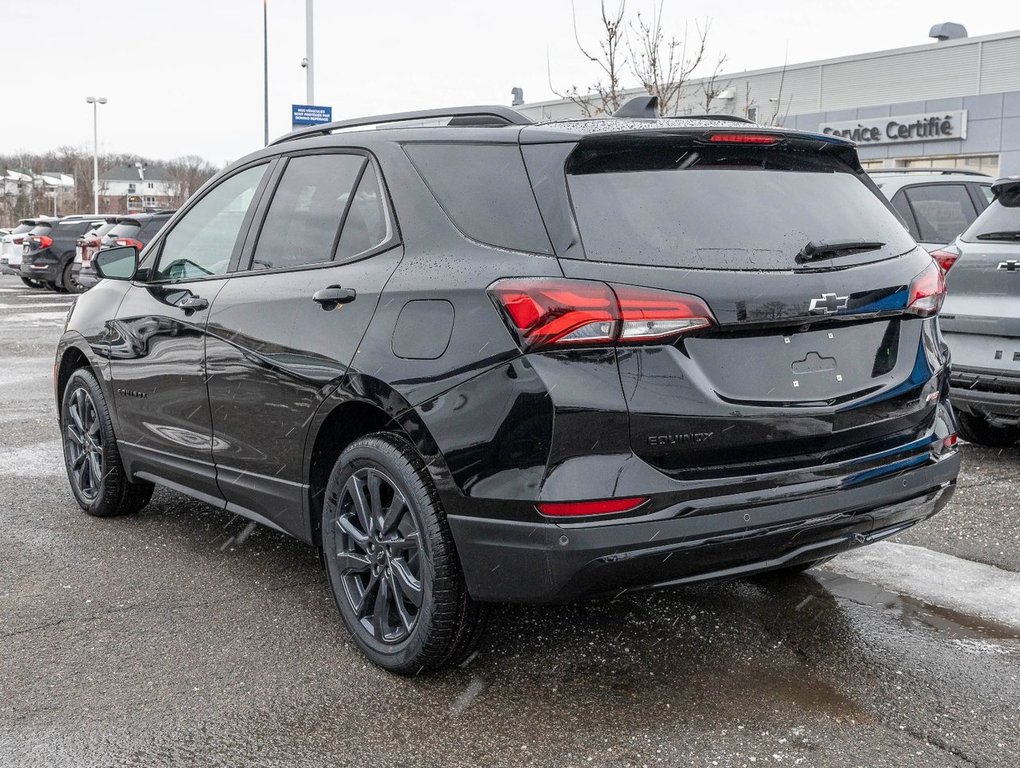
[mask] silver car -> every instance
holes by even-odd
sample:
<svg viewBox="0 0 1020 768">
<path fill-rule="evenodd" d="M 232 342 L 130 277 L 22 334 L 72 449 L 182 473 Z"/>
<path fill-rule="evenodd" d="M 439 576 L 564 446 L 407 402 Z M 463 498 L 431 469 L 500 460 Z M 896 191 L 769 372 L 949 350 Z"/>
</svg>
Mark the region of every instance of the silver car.
<svg viewBox="0 0 1020 768">
<path fill-rule="evenodd" d="M 957 412 L 961 436 L 973 442 L 995 446 L 1011 445 L 1020 438 L 1020 176 L 998 179 L 992 185 L 993 201 L 965 232 L 941 252 L 940 263 L 946 268 L 947 295 L 940 318 L 941 327 L 952 352 L 951 401 Z"/>
</svg>

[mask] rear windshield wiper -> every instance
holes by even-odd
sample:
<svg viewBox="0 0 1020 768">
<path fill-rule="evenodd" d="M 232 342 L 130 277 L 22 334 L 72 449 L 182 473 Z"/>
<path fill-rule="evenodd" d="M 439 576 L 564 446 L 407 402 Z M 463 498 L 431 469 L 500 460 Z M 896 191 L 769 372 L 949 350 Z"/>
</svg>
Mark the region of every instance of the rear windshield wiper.
<svg viewBox="0 0 1020 768">
<path fill-rule="evenodd" d="M 811 241 L 807 243 L 794 259 L 798 263 L 804 263 L 819 259 L 834 258 L 840 256 L 877 250 L 885 246 L 885 242 L 857 240 L 845 240 L 843 241 Z"/>
<path fill-rule="evenodd" d="M 976 239 L 981 240 L 1020 240 L 1020 231 L 1003 231 L 999 232 L 992 232 L 980 234 L 976 236 Z"/>
</svg>

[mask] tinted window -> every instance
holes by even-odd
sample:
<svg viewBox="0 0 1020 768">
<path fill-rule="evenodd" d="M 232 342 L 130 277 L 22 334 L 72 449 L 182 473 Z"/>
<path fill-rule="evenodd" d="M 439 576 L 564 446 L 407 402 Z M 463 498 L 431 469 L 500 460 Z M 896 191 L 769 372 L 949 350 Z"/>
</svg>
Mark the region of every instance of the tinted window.
<svg viewBox="0 0 1020 768">
<path fill-rule="evenodd" d="M 919 238 L 916 222 L 905 194 L 901 191 L 894 196 L 892 201 L 892 205 L 900 216 L 911 235 L 915 240 Z"/>
<path fill-rule="evenodd" d="M 263 224 L 254 253 L 252 267 L 258 269 L 289 267 L 326 262 L 332 259 L 337 236 L 343 216 L 359 174 L 366 161 L 365 156 L 350 154 L 319 154 L 291 158 L 277 187 Z"/>
<path fill-rule="evenodd" d="M 30 231 L 34 226 L 30 224 L 20 224 L 12 230 L 10 234 L 22 234 Z"/>
<path fill-rule="evenodd" d="M 138 223 L 125 223 L 116 223 L 106 234 L 106 238 L 110 243 L 119 238 L 135 238 L 140 231 L 140 227 Z"/>
<path fill-rule="evenodd" d="M 488 244 L 516 250 L 544 253 L 552 253 L 523 163 L 519 148 L 515 145 L 474 145 L 457 143 L 409 145 L 405 148 L 424 180 L 457 228 L 473 239 Z"/>
<path fill-rule="evenodd" d="M 260 165 L 238 173 L 221 182 L 201 198 L 176 224 L 163 241 L 158 264 L 152 276 L 152 280 L 177 280 L 225 274 L 228 269 L 246 214 L 267 167 Z"/>
<path fill-rule="evenodd" d="M 161 227 L 169 220 L 169 216 L 153 217 L 144 224 L 139 234 L 139 239 L 147 242 L 153 238 L 158 232 Z"/>
<path fill-rule="evenodd" d="M 370 250 L 390 239 L 392 233 L 390 220 L 378 172 L 374 165 L 370 165 L 364 172 L 353 197 L 343 225 L 343 230 L 338 247 L 338 256 L 341 260 L 351 258 Z"/>
<path fill-rule="evenodd" d="M 917 222 L 918 234 L 917 239 L 925 242 L 948 243 L 963 231 L 975 219 L 976 211 L 964 184 L 939 184 L 910 187 L 905 192 Z"/>
<path fill-rule="evenodd" d="M 969 241 L 987 241 L 1014 242 L 1020 241 L 1020 186 L 1002 194 L 977 218 L 969 229 L 963 234 L 962 239 Z"/>
<path fill-rule="evenodd" d="M 47 234 L 51 231 L 52 227 L 52 223 L 41 223 L 32 227 L 28 232 L 28 234 L 33 235 L 43 235 Z"/>
<path fill-rule="evenodd" d="M 601 261 L 705 269 L 748 270 L 786 270 L 796 267 L 795 257 L 810 242 L 866 241 L 884 244 L 877 249 L 825 259 L 826 266 L 871 261 L 904 253 L 916 247 L 900 222 L 868 186 L 837 159 L 817 153 L 738 147 L 705 147 L 666 141 L 632 142 L 586 148 L 583 142 L 567 161 L 568 184 L 586 256 Z"/>
</svg>

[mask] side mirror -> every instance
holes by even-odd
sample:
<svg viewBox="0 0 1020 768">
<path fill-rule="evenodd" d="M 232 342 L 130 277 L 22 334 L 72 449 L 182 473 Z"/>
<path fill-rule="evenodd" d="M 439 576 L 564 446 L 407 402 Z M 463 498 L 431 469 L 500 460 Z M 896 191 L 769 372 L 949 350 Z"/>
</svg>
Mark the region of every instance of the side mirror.
<svg viewBox="0 0 1020 768">
<path fill-rule="evenodd" d="M 138 250 L 132 246 L 120 246 L 99 251 L 93 258 L 93 265 L 100 278 L 116 280 L 132 280 L 138 268 Z"/>
</svg>

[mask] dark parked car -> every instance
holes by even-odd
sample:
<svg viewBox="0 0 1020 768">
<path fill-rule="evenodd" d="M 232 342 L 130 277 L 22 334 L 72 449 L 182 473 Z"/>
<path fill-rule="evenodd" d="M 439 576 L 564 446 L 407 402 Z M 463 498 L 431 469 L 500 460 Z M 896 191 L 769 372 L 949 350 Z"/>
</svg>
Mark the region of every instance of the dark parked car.
<svg viewBox="0 0 1020 768">
<path fill-rule="evenodd" d="M 83 236 L 78 243 L 79 254 L 75 258 L 73 273 L 74 279 L 80 286 L 87 289 L 93 286 L 99 279 L 91 263 L 94 256 L 100 249 L 118 246 L 131 246 L 141 250 L 173 215 L 174 210 L 164 210 L 156 212 L 117 217 L 111 223 Z"/>
<path fill-rule="evenodd" d="M 957 412 L 961 435 L 974 442 L 995 446 L 1011 445 L 1020 439 L 1020 176 L 997 180 L 992 187 L 996 198 L 980 217 L 950 246 L 935 255 L 947 268 L 948 295 L 943 316 L 944 333 L 953 355 L 950 397 Z"/>
<path fill-rule="evenodd" d="M 508 108 L 486 107 L 369 118 L 298 131 L 231 165 L 201 189 L 145 249 L 111 248 L 95 257 L 103 281 L 76 302 L 56 354 L 56 389 L 68 476 L 78 504 L 99 517 L 137 512 L 160 483 L 319 546 L 342 619 L 364 654 L 387 669 L 412 675 L 463 659 L 478 641 L 489 601 L 552 602 L 773 571 L 795 573 L 847 549 L 893 535 L 938 512 L 952 495 L 960 464 L 948 394 L 948 354 L 936 320 L 945 293 L 941 269 L 908 235 L 844 139 L 759 126 L 741 120 L 611 118 L 535 124 Z"/>
<path fill-rule="evenodd" d="M 63 218 L 40 219 L 38 224 L 26 234 L 23 246 L 21 269 L 22 277 L 42 282 L 46 287 L 59 292 L 79 292 L 79 288 L 73 279 L 72 273 L 76 242 L 84 233 L 103 225 L 104 221 L 101 217 L 87 217 L 72 216 Z"/>
</svg>

